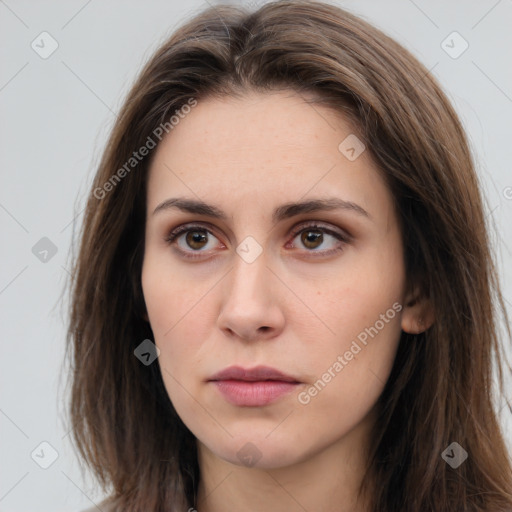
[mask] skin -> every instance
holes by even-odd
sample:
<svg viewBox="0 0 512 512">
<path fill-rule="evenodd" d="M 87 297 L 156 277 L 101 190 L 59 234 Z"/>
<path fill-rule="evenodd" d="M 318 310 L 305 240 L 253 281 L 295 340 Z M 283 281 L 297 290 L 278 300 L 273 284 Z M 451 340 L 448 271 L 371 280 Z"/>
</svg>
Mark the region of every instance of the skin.
<svg viewBox="0 0 512 512">
<path fill-rule="evenodd" d="M 160 351 L 158 360 L 168 395 L 181 418 L 197 439 L 201 475 L 196 508 L 201 512 L 233 510 L 269 511 L 336 511 L 365 510 L 364 502 L 356 504 L 356 493 L 362 477 L 370 428 L 375 420 L 375 406 L 391 371 L 401 331 L 420 332 L 428 323 L 427 304 L 407 293 L 401 236 L 390 192 L 366 150 L 352 162 L 337 147 L 354 130 L 340 114 L 319 105 L 310 106 L 292 90 L 264 94 L 248 92 L 243 98 L 203 99 L 161 142 L 152 161 L 148 184 L 146 233 L 142 285 L 150 324 Z M 301 382 L 294 391 L 263 407 L 233 406 L 207 379 L 220 370 L 235 364 L 249 369 L 261 364 L 276 368 Z M 330 369 L 339 356 L 345 354 L 362 331 L 373 325 L 397 302 L 402 308 L 361 349 L 306 405 L 299 400 Z M 347 209 L 306 213 L 272 224 L 273 209 L 287 202 L 333 196 L 358 204 L 369 216 Z M 211 202 L 228 214 L 225 221 L 172 208 L 152 213 L 159 204 L 171 197 L 183 197 Z M 328 233 L 308 243 L 307 229 L 294 236 L 294 229 L 311 220 L 324 227 L 351 236 L 343 243 Z M 165 240 L 170 231 L 191 222 L 211 231 L 198 243 L 182 234 L 172 244 Z M 249 235 L 258 243 L 263 252 L 249 264 L 235 251 Z M 258 461 L 248 466 L 236 453 L 245 446 Z M 201 257 L 190 260 L 177 252 L 177 247 Z M 343 250 L 326 255 L 330 249 L 339 247 Z"/>
</svg>

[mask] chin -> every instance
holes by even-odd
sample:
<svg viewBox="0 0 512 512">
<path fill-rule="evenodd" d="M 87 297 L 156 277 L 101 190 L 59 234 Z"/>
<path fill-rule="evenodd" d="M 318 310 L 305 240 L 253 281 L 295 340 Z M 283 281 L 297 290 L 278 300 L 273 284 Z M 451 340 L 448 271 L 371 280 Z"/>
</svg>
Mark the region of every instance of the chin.
<svg viewBox="0 0 512 512">
<path fill-rule="evenodd" d="M 303 449 L 298 453 L 296 444 L 288 446 L 280 439 L 270 440 L 264 437 L 268 435 L 267 432 L 259 437 L 255 436 L 241 436 L 230 440 L 228 445 L 220 447 L 216 444 L 213 449 L 209 448 L 215 455 L 229 463 L 242 467 L 260 469 L 275 469 L 289 466 L 308 458 L 308 454 Z"/>
</svg>

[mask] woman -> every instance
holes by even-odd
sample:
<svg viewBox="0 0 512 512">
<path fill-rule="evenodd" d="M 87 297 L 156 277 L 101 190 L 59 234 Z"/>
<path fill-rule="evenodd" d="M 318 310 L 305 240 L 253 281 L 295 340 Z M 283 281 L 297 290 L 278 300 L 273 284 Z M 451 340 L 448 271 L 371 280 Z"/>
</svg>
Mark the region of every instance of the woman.
<svg viewBox="0 0 512 512">
<path fill-rule="evenodd" d="M 318 2 L 282 1 L 266 5 L 253 14 L 228 6 L 207 9 L 182 27 L 153 55 L 127 97 L 97 172 L 87 207 L 73 282 L 69 348 L 73 363 L 71 413 L 74 438 L 80 453 L 112 497 L 100 506 L 101 510 L 154 511 L 280 510 L 422 512 L 512 510 L 512 468 L 493 403 L 492 357 L 501 357 L 497 312 L 506 315 L 491 254 L 478 182 L 462 125 L 437 83 L 411 54 L 380 31 L 342 9 Z"/>
</svg>

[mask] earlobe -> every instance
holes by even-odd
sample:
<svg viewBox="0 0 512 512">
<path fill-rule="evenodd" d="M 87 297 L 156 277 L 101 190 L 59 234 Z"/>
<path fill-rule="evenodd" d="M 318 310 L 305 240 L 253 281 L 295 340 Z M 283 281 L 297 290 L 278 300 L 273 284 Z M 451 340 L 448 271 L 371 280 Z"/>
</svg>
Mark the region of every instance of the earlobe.
<svg viewBox="0 0 512 512">
<path fill-rule="evenodd" d="M 409 296 L 405 302 L 405 306 L 402 313 L 401 324 L 402 331 L 412 334 L 419 334 L 430 328 L 434 322 L 435 318 L 434 308 L 429 298 L 419 295 L 419 293 L 414 293 Z"/>
</svg>

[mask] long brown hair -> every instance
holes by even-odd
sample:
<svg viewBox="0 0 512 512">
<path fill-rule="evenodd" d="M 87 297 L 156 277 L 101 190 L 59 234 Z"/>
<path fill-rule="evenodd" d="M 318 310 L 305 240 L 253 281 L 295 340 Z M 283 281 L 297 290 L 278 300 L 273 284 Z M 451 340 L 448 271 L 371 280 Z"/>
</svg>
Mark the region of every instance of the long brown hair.
<svg viewBox="0 0 512 512">
<path fill-rule="evenodd" d="M 146 319 L 140 279 L 144 247 L 146 180 L 153 152 L 130 167 L 126 166 L 134 151 L 148 143 L 148 138 L 181 107 L 209 96 L 240 95 L 251 89 L 263 92 L 282 88 L 315 95 L 314 101 L 340 112 L 352 120 L 393 194 L 403 236 L 408 283 L 430 299 L 436 312 L 435 324 L 421 335 L 402 334 L 394 367 L 378 404 L 379 416 L 372 439 L 367 474 L 360 490 L 370 494 L 372 512 L 510 511 L 512 504 L 512 472 L 510 458 L 493 404 L 493 361 L 498 361 L 501 392 L 505 360 L 499 332 L 499 314 L 505 319 L 507 341 L 510 331 L 495 268 L 481 192 L 468 143 L 460 121 L 436 80 L 407 50 L 368 23 L 338 7 L 319 1 L 275 1 L 252 13 L 228 5 L 207 8 L 177 30 L 151 57 L 128 94 L 104 151 L 87 204 L 71 286 L 72 296 L 68 340 L 71 386 L 70 416 L 74 443 L 104 489 L 111 493 L 115 511 L 184 510 L 195 505 L 195 495 L 200 475 L 194 437 L 180 420 L 165 390 L 158 364 L 144 366 L 134 355 L 135 348 L 145 339 L 154 339 Z M 440 454 L 455 441 L 469 454 L 466 462 L 453 469 Z"/>
</svg>

